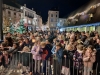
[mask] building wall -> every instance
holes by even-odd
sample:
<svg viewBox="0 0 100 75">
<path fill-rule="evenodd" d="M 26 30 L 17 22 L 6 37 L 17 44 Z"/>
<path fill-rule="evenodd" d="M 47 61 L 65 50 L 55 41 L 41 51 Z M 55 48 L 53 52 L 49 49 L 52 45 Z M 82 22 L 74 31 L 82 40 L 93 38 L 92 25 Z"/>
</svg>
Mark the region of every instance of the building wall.
<svg viewBox="0 0 100 75">
<path fill-rule="evenodd" d="M 22 12 L 21 17 L 22 18 L 26 21 L 23 23 L 26 23 L 28 25 L 33 25 L 33 18 L 37 17 L 36 16 L 36 12 L 31 9 L 27 8 L 25 4 L 24 6 L 21 7 Z"/>
<path fill-rule="evenodd" d="M 36 13 L 33 9 L 30 9 L 25 6 L 27 5 L 25 5 L 21 7 L 23 13 L 21 15 L 22 19 L 23 17 L 25 21 L 25 23 L 27 26 L 31 26 L 35 31 L 37 27 L 38 29 L 42 24 L 42 18 L 38 15 Z"/>
<path fill-rule="evenodd" d="M 48 24 L 49 22 L 49 27 L 52 28 L 56 28 L 59 17 L 59 11 L 49 11 L 48 14 L 48 22 L 49 20 Z"/>
<path fill-rule="evenodd" d="M 18 21 L 20 20 L 21 16 L 21 10 L 17 8 L 4 4 L 3 7 L 3 26 L 5 30 L 5 27 L 9 27 L 11 23 L 14 24 Z"/>
</svg>

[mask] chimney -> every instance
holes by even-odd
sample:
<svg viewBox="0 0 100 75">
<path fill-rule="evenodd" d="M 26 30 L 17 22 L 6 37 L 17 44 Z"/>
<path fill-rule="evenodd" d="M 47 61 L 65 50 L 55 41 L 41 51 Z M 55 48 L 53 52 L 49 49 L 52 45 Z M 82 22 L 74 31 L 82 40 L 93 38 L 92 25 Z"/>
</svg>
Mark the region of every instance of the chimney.
<svg viewBox="0 0 100 75">
<path fill-rule="evenodd" d="M 26 4 L 23 5 L 26 7 Z"/>
</svg>

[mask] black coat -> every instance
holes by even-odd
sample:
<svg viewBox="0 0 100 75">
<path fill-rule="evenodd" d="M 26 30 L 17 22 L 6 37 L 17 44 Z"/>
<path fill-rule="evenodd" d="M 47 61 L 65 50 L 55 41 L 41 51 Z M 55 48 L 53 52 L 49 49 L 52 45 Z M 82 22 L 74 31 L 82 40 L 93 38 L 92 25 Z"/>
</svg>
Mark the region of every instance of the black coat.
<svg viewBox="0 0 100 75">
<path fill-rule="evenodd" d="M 75 51 L 74 50 L 70 51 L 68 50 L 64 50 L 63 52 L 62 65 L 68 67 L 66 68 L 73 67 L 73 56 Z M 64 56 L 64 55 L 66 55 L 66 60 Z"/>
<path fill-rule="evenodd" d="M 31 53 L 27 53 L 23 52 L 24 53 L 20 53 L 20 63 L 24 65 L 22 66 L 30 66 L 30 64 L 32 61 L 32 54 Z"/>
</svg>

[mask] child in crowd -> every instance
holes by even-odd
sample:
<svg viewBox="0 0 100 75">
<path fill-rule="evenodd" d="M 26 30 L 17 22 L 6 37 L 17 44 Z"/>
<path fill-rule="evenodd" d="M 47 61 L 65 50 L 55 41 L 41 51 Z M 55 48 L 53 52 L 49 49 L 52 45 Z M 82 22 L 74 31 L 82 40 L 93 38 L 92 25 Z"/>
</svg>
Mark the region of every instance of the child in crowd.
<svg viewBox="0 0 100 75">
<path fill-rule="evenodd" d="M 56 60 L 57 64 L 56 62 L 57 68 L 57 75 L 61 75 L 61 71 L 62 59 L 63 49 L 61 44 L 57 44 L 56 47 L 56 52 L 57 62 Z"/>
<path fill-rule="evenodd" d="M 96 51 L 94 51 L 93 46 L 89 45 L 86 50 L 83 56 L 84 69 L 84 75 L 90 75 L 92 72 L 93 63 L 94 63 L 96 59 L 95 55 Z"/>
<path fill-rule="evenodd" d="M 47 59 L 48 54 L 49 55 L 48 48 L 46 47 L 46 43 L 45 42 L 41 42 L 40 44 L 41 48 L 40 55 L 41 53 L 42 63 L 42 73 L 44 73 L 44 75 L 46 75 L 46 68 L 47 70 L 46 65 L 46 59 L 47 61 L 49 57 Z"/>
<path fill-rule="evenodd" d="M 74 54 L 73 56 L 74 64 L 74 74 L 77 75 L 82 75 L 83 63 L 83 54 L 84 46 L 80 44 L 78 45 L 77 46 L 77 50 Z"/>
<path fill-rule="evenodd" d="M 66 75 L 70 75 L 70 59 L 73 59 L 70 57 L 73 57 L 73 55 L 70 55 L 71 50 L 73 53 L 73 48 L 72 44 L 68 44 L 68 46 L 66 43 L 65 50 L 63 52 L 63 56 L 62 63 L 63 67 L 62 65 L 62 74 Z"/>
<path fill-rule="evenodd" d="M 36 72 L 40 73 L 40 64 L 41 58 L 41 54 L 39 53 L 41 49 L 40 46 L 40 41 L 41 43 L 40 38 L 39 38 L 37 39 L 36 40 L 32 49 L 31 52 L 33 54 L 33 58 L 35 62 L 34 66 L 35 68 L 35 74 Z"/>
</svg>

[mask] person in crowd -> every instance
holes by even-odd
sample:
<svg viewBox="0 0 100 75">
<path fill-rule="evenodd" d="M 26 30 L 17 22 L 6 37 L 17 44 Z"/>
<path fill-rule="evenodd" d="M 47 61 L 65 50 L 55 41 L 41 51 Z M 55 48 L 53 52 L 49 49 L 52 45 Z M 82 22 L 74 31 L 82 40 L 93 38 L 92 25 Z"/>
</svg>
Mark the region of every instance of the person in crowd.
<svg viewBox="0 0 100 75">
<path fill-rule="evenodd" d="M 77 44 L 77 49 L 74 54 L 73 56 L 74 64 L 74 74 L 77 75 L 82 75 L 83 65 L 83 55 L 84 49 L 84 45 L 79 44 L 78 46 Z"/>
<path fill-rule="evenodd" d="M 97 43 L 95 47 L 97 52 L 96 53 L 96 58 L 95 67 L 95 71 L 97 68 L 97 74 L 99 75 L 100 71 L 100 36 L 97 40 Z M 96 69 L 97 64 L 98 66 Z"/>
<path fill-rule="evenodd" d="M 31 52 L 33 55 L 33 60 L 35 64 L 34 63 L 34 68 L 35 72 L 41 73 L 40 72 L 40 66 L 41 58 L 40 49 L 41 51 L 40 43 L 40 41 L 41 43 L 40 38 L 36 39 L 36 40 L 33 47 L 32 48 Z M 37 65 L 37 66 L 36 67 L 36 65 Z"/>
<path fill-rule="evenodd" d="M 24 47 L 25 45 L 24 39 L 23 38 L 19 38 L 19 47 L 21 52 Z"/>
<path fill-rule="evenodd" d="M 6 68 L 8 67 L 9 63 L 10 56 L 9 55 L 7 51 L 9 50 L 9 47 L 7 43 L 6 42 L 2 42 L 1 45 L 1 50 L 3 54 L 2 61 L 3 66 Z"/>
<path fill-rule="evenodd" d="M 93 63 L 94 63 L 96 59 L 95 52 L 93 46 L 89 45 L 86 50 L 84 54 L 83 55 L 84 70 L 84 75 L 90 75 L 92 72 Z"/>
<path fill-rule="evenodd" d="M 29 73 L 27 71 L 27 67 L 30 66 L 30 62 L 33 60 L 29 57 L 32 57 L 32 54 L 28 53 L 30 52 L 30 49 L 26 46 L 24 46 L 24 47 L 20 53 L 20 57 L 23 59 L 19 59 L 20 61 L 18 64 L 19 69 L 21 66 L 22 70 L 22 74 Z"/>
<path fill-rule="evenodd" d="M 46 58 L 47 60 L 50 56 L 51 57 L 52 52 L 51 54 L 52 46 L 51 41 L 52 40 L 48 39 L 46 41 L 46 47 L 49 49 L 47 49 L 49 53 L 47 57 Z"/>
<path fill-rule="evenodd" d="M 7 37 L 11 37 L 12 35 L 9 31 L 6 36 Z"/>
<path fill-rule="evenodd" d="M 13 41 L 11 37 L 6 37 L 5 36 L 4 41 L 7 45 L 8 46 L 12 47 L 13 45 Z"/>
<path fill-rule="evenodd" d="M 51 57 L 47 57 L 50 56 L 51 53 L 48 51 L 48 47 L 47 47 L 45 42 L 41 42 L 40 47 L 41 45 L 41 49 L 40 53 L 42 56 L 42 68 L 43 66 L 42 70 L 44 71 L 41 71 L 45 74 L 43 75 L 46 75 L 46 68 L 47 70 L 46 63 L 47 65 L 46 61 Z"/>
<path fill-rule="evenodd" d="M 28 38 L 25 38 L 25 46 L 29 47 L 31 50 L 32 47 L 30 42 Z"/>
<path fill-rule="evenodd" d="M 51 49 L 52 54 L 55 54 L 56 45 L 57 41 L 56 39 L 53 40 L 53 44 L 52 51 Z M 59 42 L 59 41 L 58 40 L 58 42 Z"/>
<path fill-rule="evenodd" d="M 85 35 L 85 31 L 82 31 L 81 34 L 81 40 L 84 42 L 86 40 L 87 36 Z"/>
<path fill-rule="evenodd" d="M 62 45 L 63 43 L 64 45 L 64 36 L 62 35 L 58 35 L 58 39 Z"/>
<path fill-rule="evenodd" d="M 57 44 L 56 47 L 56 56 L 57 60 L 55 65 L 57 65 L 56 69 L 57 67 L 57 75 L 61 75 L 61 69 L 62 61 L 63 49 L 61 44 Z"/>
<path fill-rule="evenodd" d="M 70 75 L 70 66 L 74 64 L 71 64 L 70 59 L 71 61 L 73 57 L 74 56 L 69 54 L 72 50 L 73 52 L 73 48 L 72 44 L 68 44 L 67 46 L 67 43 L 63 52 L 62 65 L 62 74 L 65 75 Z"/>
<path fill-rule="evenodd" d="M 23 33 L 22 34 L 15 32 L 17 33 L 13 34 L 8 33 L 4 38 L 3 43 L 1 43 L 0 51 L 1 49 L 0 58 L 0 65 L 1 63 L 4 67 L 8 67 L 9 64 L 11 62 L 11 64 L 13 64 L 12 61 L 14 60 L 14 63 L 20 60 L 21 63 L 23 58 L 24 61 L 23 66 L 29 66 L 30 70 L 30 75 L 34 74 L 32 72 L 40 74 L 40 68 L 42 68 L 41 72 L 45 74 L 44 75 L 48 72 L 51 74 L 51 68 L 50 71 L 48 71 L 46 70 L 49 70 L 49 68 L 47 68 L 46 64 L 50 62 L 47 61 L 49 61 L 52 63 L 48 66 L 52 65 L 50 66 L 54 67 L 54 75 L 57 75 L 56 71 L 57 73 L 58 71 L 58 75 L 62 72 L 62 74 L 67 75 L 71 75 L 76 74 L 81 75 L 83 70 L 84 74 L 89 75 L 92 70 L 92 69 L 98 72 L 97 73 L 97 75 L 99 75 L 100 70 L 100 58 L 99 60 L 100 54 L 100 40 L 99 33 L 96 31 L 92 31 L 92 33 L 87 32 L 83 31 L 82 32 L 76 31 L 66 31 L 60 32 L 59 30 L 57 31 L 46 31 L 36 30 L 38 31 L 31 33 L 33 32 L 29 32 Z M 28 53 L 32 53 L 33 57 L 31 58 L 32 57 L 27 54 L 27 49 L 31 49 L 29 50 L 30 52 Z M 19 57 L 18 58 L 20 57 L 21 58 L 16 60 L 16 55 L 17 53 Z M 83 46 L 86 47 L 86 48 L 83 53 Z M 30 63 L 31 61 L 30 66 L 27 60 L 31 60 Z M 21 50 L 22 52 L 20 55 L 18 54 Z M 17 40 L 12 40 L 12 38 L 13 37 Z M 16 42 L 18 42 L 19 46 L 15 43 Z M 94 47 L 96 50 L 96 51 L 92 48 Z M 92 72 L 95 74 L 93 75 L 96 75 L 96 73 Z M 28 59 L 29 56 L 31 59 Z M 9 61 L 11 57 L 11 60 L 10 62 Z M 42 63 L 41 65 L 40 67 L 40 63 Z M 62 69 L 61 71 L 61 67 L 62 65 Z M 25 58 L 22 57 L 24 56 Z M 53 41 L 54 39 L 54 43 Z M 36 66 L 35 64 L 36 62 Z M 36 71 L 35 69 L 36 67 Z M 57 68 L 57 72 L 56 70 Z M 14 55 L 14 58 L 13 57 Z M 51 59 L 52 58 L 54 59 Z"/>
<path fill-rule="evenodd" d="M 34 45 L 35 41 L 35 37 L 32 33 L 30 36 L 30 40 L 29 40 L 31 45 Z"/>
<path fill-rule="evenodd" d="M 19 52 L 19 44 L 16 42 L 14 42 L 12 48 L 11 46 L 7 52 L 12 55 L 13 54 L 17 52 L 18 50 Z"/>
</svg>

